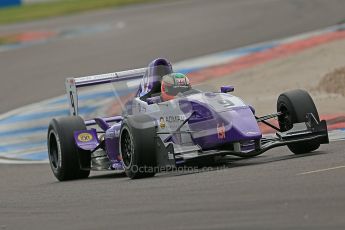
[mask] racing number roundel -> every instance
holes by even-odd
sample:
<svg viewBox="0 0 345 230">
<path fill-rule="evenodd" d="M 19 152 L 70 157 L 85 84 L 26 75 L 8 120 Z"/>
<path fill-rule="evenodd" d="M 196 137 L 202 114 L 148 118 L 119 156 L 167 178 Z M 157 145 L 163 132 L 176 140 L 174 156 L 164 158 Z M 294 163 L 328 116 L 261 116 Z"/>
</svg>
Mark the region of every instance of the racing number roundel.
<svg viewBox="0 0 345 230">
<path fill-rule="evenodd" d="M 160 128 L 164 129 L 166 126 L 165 122 L 163 117 L 160 117 Z"/>
<path fill-rule="evenodd" d="M 78 140 L 82 142 L 87 142 L 92 140 L 93 138 L 93 137 L 91 134 L 87 133 L 80 133 L 78 136 Z"/>
</svg>

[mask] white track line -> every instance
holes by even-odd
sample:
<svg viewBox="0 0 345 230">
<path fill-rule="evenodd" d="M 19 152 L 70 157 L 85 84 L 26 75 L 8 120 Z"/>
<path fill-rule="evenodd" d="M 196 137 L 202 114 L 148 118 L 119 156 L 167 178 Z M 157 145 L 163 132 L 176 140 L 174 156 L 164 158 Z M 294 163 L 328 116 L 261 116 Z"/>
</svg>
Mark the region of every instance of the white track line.
<svg viewBox="0 0 345 230">
<path fill-rule="evenodd" d="M 311 171 L 300 173 L 296 175 L 304 175 L 317 173 L 322 172 L 334 170 L 339 169 L 345 168 L 345 165 L 341 166 L 339 166 L 335 167 L 322 169 Z"/>
<path fill-rule="evenodd" d="M 34 161 L 24 160 L 8 159 L 0 159 L 0 164 L 45 164 L 50 163 L 46 160 Z"/>
</svg>

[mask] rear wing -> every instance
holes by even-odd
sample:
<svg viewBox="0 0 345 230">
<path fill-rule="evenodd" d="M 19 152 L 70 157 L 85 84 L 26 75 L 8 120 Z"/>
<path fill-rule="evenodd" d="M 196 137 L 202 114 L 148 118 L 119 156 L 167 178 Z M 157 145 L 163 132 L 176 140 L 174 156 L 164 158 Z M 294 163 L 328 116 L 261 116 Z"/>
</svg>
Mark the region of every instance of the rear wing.
<svg viewBox="0 0 345 230">
<path fill-rule="evenodd" d="M 88 76 L 76 78 L 67 78 L 65 82 L 66 91 L 67 95 L 67 98 L 69 102 L 70 115 L 77 116 L 78 114 L 78 88 L 86 87 L 103 84 L 112 83 L 119 81 L 124 81 L 129 80 L 138 79 L 142 78 L 145 74 L 147 68 L 141 68 L 139 69 L 130 70 L 124 71 L 111 73 L 98 75 Z"/>
</svg>

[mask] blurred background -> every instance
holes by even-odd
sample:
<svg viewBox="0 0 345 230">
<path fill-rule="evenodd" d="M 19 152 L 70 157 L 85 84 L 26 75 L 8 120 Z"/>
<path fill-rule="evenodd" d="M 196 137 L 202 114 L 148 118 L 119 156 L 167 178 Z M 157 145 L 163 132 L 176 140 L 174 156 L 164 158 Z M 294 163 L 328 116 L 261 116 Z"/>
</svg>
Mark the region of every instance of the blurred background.
<svg viewBox="0 0 345 230">
<path fill-rule="evenodd" d="M 205 0 L 167 1 L 131 0 L 67 0 L 45 1 L 41 3 L 31 3 L 31 1 L 19 1 L 1 0 L 3 6 L 12 3 L 21 5 L 2 8 L 0 12 L 0 60 L 1 78 L 6 81 L 6 87 L 0 90 L 1 105 L 0 112 L 5 112 L 33 102 L 64 94 L 62 82 L 66 77 L 96 74 L 146 66 L 155 57 L 166 57 L 174 63 L 204 55 L 268 41 L 322 28 L 340 23 L 344 18 L 344 0 L 331 0 L 326 3 L 321 0 L 280 1 L 224 0 L 209 1 Z M 17 93 L 17 98 L 9 97 L 13 92 Z"/>
</svg>

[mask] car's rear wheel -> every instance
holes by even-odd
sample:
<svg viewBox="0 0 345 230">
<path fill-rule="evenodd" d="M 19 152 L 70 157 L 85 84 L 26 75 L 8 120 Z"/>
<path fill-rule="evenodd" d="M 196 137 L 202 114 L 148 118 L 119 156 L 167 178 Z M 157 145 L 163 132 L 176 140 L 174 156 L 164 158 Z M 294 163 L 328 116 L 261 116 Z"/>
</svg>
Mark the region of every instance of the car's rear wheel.
<svg viewBox="0 0 345 230">
<path fill-rule="evenodd" d="M 312 113 L 318 122 L 320 121 L 317 109 L 310 95 L 306 91 L 297 89 L 297 90 L 288 91 L 280 95 L 277 102 L 277 111 L 283 113 L 278 117 L 279 126 L 281 131 L 286 131 L 291 129 L 295 123 L 305 122 L 307 113 Z M 315 150 L 319 148 L 320 144 L 314 141 L 306 141 L 297 143 L 289 144 L 288 147 L 293 153 L 297 154 L 301 154 L 310 152 Z"/>
<path fill-rule="evenodd" d="M 129 116 L 123 120 L 123 122 L 120 134 L 120 147 L 119 145 L 120 152 L 125 168 L 126 175 L 131 179 L 135 179 L 147 177 L 153 177 L 157 171 L 156 166 L 157 166 L 156 159 L 156 131 L 155 124 L 152 119 L 148 116 L 144 115 L 139 115 L 137 116 Z"/>
<path fill-rule="evenodd" d="M 60 181 L 64 181 L 69 180 L 86 178 L 89 176 L 90 172 L 91 155 L 90 151 L 81 150 L 77 148 L 74 138 L 74 131 L 82 130 L 86 130 L 86 127 L 82 118 L 78 117 L 70 116 L 72 117 L 65 117 L 52 120 L 49 125 L 48 132 L 48 153 L 50 165 L 54 175 Z"/>
</svg>

